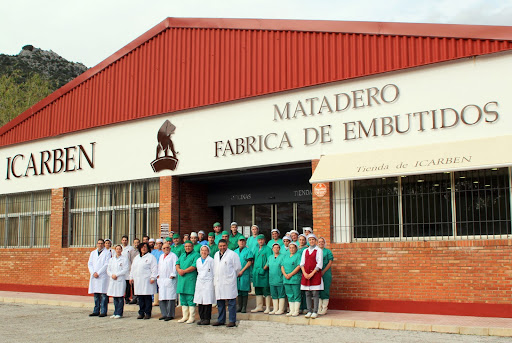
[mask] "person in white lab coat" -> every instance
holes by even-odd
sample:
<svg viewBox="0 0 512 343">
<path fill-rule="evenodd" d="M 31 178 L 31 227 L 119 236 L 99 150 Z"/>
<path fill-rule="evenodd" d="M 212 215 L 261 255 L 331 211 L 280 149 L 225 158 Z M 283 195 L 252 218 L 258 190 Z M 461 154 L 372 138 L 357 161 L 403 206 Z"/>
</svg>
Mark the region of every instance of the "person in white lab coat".
<svg viewBox="0 0 512 343">
<path fill-rule="evenodd" d="M 107 293 L 109 281 L 107 273 L 108 262 L 111 257 L 110 252 L 105 249 L 104 239 L 99 239 L 97 242 L 97 249 L 91 252 L 88 263 L 88 268 L 90 273 L 90 277 L 88 293 L 90 294 L 94 294 L 94 301 L 95 305 L 93 311 L 89 316 L 94 316 L 105 317 L 108 309 L 108 300 Z"/>
<path fill-rule="evenodd" d="M 116 245 L 114 251 L 114 256 L 109 261 L 107 269 L 107 273 L 109 277 L 109 285 L 107 295 L 113 297 L 113 300 L 115 309 L 114 314 L 111 318 L 118 319 L 123 316 L 124 304 L 123 298 L 126 290 L 126 279 L 129 275 L 130 265 L 127 256 L 122 254 L 123 249 L 121 245 Z"/>
<path fill-rule="evenodd" d="M 156 281 L 158 273 L 157 262 L 155 256 L 150 253 L 151 249 L 148 243 L 140 243 L 139 248 L 140 254 L 134 258 L 131 268 L 130 277 L 130 283 L 134 284 L 134 293 L 137 297 L 139 306 L 139 315 L 137 319 L 151 319 L 152 303 L 151 296 L 156 293 Z"/>
<path fill-rule="evenodd" d="M 177 287 L 177 280 L 176 263 L 178 259 L 177 255 L 170 251 L 170 247 L 169 243 L 165 243 L 162 247 L 163 253 L 159 256 L 157 282 L 159 289 L 159 304 L 162 316 L 158 319 L 168 321 L 174 319 L 175 315 L 175 306 L 177 295 L 176 291 Z"/>
<path fill-rule="evenodd" d="M 226 318 L 226 303 L 228 304 L 229 310 L 229 323 L 225 326 L 230 327 L 236 327 L 236 299 L 238 295 L 237 282 L 238 273 L 241 271 L 241 264 L 239 256 L 233 251 L 228 249 L 228 244 L 226 240 L 220 239 L 218 246 L 219 250 L 214 257 L 214 278 L 215 296 L 217 300 L 218 312 L 219 314 L 218 321 L 212 325 L 215 326 L 224 325 Z"/>
<path fill-rule="evenodd" d="M 197 259 L 196 266 L 198 275 L 197 276 L 194 297 L 194 302 L 198 305 L 200 320 L 197 324 L 200 325 L 209 325 L 211 319 L 212 305 L 216 303 L 214 284 L 214 259 L 208 255 L 211 253 L 208 245 L 203 245 L 200 249 L 200 258 Z"/>
<path fill-rule="evenodd" d="M 133 250 L 133 247 L 129 245 L 128 236 L 124 235 L 123 234 L 121 241 L 122 248 L 123 250 L 122 254 L 128 258 L 131 267 L 132 260 L 132 256 L 130 252 Z M 131 294 L 131 286 L 129 282 L 128 278 L 126 278 L 126 284 L 125 303 L 129 305 Z"/>
</svg>

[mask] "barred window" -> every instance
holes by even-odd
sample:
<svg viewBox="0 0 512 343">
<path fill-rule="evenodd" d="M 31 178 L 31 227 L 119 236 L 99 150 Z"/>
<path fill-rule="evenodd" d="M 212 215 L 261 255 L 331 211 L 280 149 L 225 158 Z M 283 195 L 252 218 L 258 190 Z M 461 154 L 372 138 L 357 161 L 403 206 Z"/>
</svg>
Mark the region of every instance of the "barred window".
<svg viewBox="0 0 512 343">
<path fill-rule="evenodd" d="M 365 180 L 334 182 L 334 193 L 333 210 L 334 240 L 339 242 L 396 240 L 481 238 L 512 237 L 511 221 L 510 184 L 511 182 L 509 168 L 494 168 L 486 170 L 450 172 L 424 175 L 418 175 Z"/>
<path fill-rule="evenodd" d="M 122 235 L 126 235 L 131 239 L 147 234 L 151 237 L 156 237 L 160 236 L 159 219 L 159 180 L 153 180 L 142 182 L 135 182 L 83 187 L 70 190 L 70 213 L 69 220 L 70 246 L 94 246 L 98 238 L 110 238 L 115 243 L 120 243 Z"/>
<path fill-rule="evenodd" d="M 51 211 L 51 191 L 42 191 L 44 192 L 24 193 L 18 194 L 0 195 L 0 247 L 7 247 L 11 248 L 24 247 L 45 247 L 49 246 L 50 217 Z"/>
</svg>

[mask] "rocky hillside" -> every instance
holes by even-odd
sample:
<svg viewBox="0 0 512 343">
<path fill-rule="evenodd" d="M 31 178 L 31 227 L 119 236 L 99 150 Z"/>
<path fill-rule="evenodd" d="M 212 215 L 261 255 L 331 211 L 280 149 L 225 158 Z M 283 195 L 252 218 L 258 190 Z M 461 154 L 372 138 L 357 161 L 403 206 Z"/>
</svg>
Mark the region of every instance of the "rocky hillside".
<svg viewBox="0 0 512 343">
<path fill-rule="evenodd" d="M 47 51 L 36 48 L 31 45 L 25 45 L 18 55 L 10 56 L 11 55 L 0 54 L 0 75 L 10 75 L 16 70 L 20 72 L 19 81 L 24 83 L 32 74 L 39 74 L 44 78 L 49 80 L 53 87 L 57 89 L 78 76 L 88 69 L 85 65 L 78 63 L 68 61 L 52 51 Z"/>
</svg>

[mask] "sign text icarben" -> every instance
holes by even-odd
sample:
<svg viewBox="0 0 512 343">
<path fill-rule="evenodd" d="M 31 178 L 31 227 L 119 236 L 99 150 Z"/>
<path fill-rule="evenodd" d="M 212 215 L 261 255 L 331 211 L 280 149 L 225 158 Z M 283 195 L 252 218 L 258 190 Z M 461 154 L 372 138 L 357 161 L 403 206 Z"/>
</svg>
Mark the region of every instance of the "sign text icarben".
<svg viewBox="0 0 512 343">
<path fill-rule="evenodd" d="M 13 178 L 17 178 L 50 174 L 57 174 L 61 172 L 71 172 L 81 170 L 87 165 L 93 169 L 94 167 L 94 160 L 95 142 L 91 142 L 89 151 L 82 145 L 72 146 L 68 147 L 42 151 L 38 153 L 32 153 L 29 155 L 17 154 L 11 157 L 6 157 L 7 163 L 6 180 Z"/>
</svg>

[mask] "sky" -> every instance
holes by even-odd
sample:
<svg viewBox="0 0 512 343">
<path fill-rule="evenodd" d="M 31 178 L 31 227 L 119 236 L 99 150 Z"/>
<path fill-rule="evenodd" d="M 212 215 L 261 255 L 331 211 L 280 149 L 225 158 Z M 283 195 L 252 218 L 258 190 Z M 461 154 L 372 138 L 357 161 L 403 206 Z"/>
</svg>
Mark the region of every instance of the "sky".
<svg viewBox="0 0 512 343">
<path fill-rule="evenodd" d="M 79 0 L 16 0 L 0 5 L 0 53 L 15 55 L 27 44 L 46 50 L 51 50 L 68 60 L 82 63 L 89 67 L 93 67 L 168 17 L 295 19 L 353 21 L 404 22 L 485 25 L 501 25 L 512 26 L 512 0 L 361 0 L 357 1 L 335 0 L 197 0 Z"/>
</svg>

